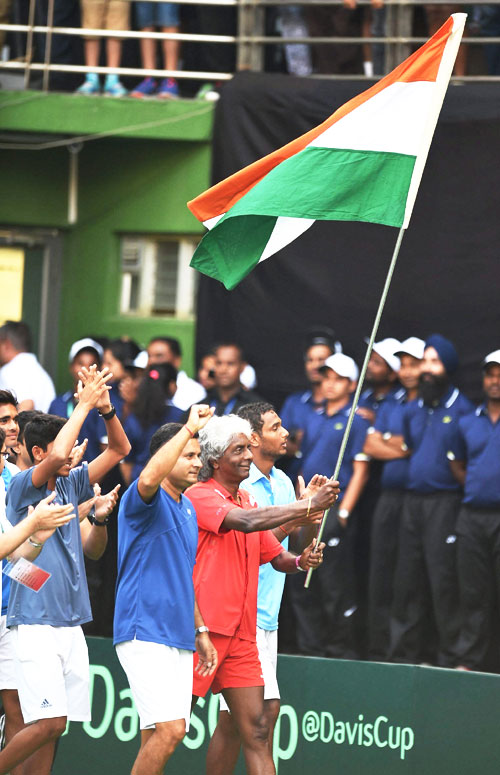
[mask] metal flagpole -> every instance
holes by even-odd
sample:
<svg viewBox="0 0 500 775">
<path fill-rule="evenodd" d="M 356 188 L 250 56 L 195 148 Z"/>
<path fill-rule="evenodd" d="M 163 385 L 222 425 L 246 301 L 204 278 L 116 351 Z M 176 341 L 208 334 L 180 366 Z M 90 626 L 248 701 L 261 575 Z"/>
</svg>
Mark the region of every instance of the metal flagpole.
<svg viewBox="0 0 500 775">
<path fill-rule="evenodd" d="M 360 395 L 363 385 L 368 364 L 377 333 L 398 257 L 405 229 L 401 227 L 398 236 L 382 293 L 370 338 L 368 344 L 362 368 L 353 400 L 352 405 L 344 433 L 335 469 L 331 479 L 337 480 L 342 463 L 351 428 L 358 404 Z M 329 513 L 329 508 L 324 513 L 317 535 L 316 546 L 320 543 L 324 530 L 327 518 Z M 308 571 L 304 585 L 305 588 L 309 588 L 311 578 L 313 570 L 311 567 Z"/>
</svg>

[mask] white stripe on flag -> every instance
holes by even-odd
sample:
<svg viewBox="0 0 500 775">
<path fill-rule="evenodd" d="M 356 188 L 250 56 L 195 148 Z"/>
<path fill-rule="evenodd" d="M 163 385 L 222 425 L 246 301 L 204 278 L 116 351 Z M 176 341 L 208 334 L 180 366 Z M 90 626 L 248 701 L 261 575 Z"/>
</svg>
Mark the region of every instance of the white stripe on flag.
<svg viewBox="0 0 500 775">
<path fill-rule="evenodd" d="M 387 87 L 338 121 L 310 143 L 310 147 L 339 148 L 353 150 L 365 150 L 397 153 L 416 156 L 436 89 L 435 82 L 397 82 Z"/>
<path fill-rule="evenodd" d="M 203 224 L 208 230 L 212 229 L 225 214 L 226 213 L 221 214 L 213 217 L 203 222 Z"/>
<path fill-rule="evenodd" d="M 313 225 L 316 219 L 311 219 L 288 217 L 278 217 L 272 233 L 260 258 L 259 263 L 273 255 L 293 241 Z"/>
<path fill-rule="evenodd" d="M 454 23 L 452 32 L 445 46 L 438 72 L 431 110 L 427 113 L 426 120 L 414 169 L 408 193 L 403 228 L 408 228 L 409 223 L 431 143 L 444 99 L 449 83 L 464 30 L 467 14 L 461 13 L 452 14 Z"/>
</svg>

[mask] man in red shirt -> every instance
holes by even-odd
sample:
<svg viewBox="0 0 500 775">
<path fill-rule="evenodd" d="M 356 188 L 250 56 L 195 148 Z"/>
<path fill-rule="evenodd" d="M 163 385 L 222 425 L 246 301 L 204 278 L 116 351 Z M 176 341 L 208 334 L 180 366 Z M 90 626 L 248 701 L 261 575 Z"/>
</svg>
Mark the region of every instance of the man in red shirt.
<svg viewBox="0 0 500 775">
<path fill-rule="evenodd" d="M 315 540 L 298 556 L 285 550 L 270 530 L 285 525 L 287 529 L 311 520 L 335 501 L 339 491 L 338 482 L 328 482 L 311 498 L 283 506 L 259 508 L 251 495 L 238 487 L 248 475 L 252 456 L 250 441 L 251 427 L 247 420 L 233 415 L 212 418 L 200 434 L 201 456 L 204 465 L 198 483 L 186 491 L 197 513 L 199 531 L 198 548 L 194 573 L 195 593 L 218 654 L 218 667 L 213 675 L 204 677 L 194 674 L 193 699 L 205 696 L 210 687 L 214 693 L 222 692 L 240 732 L 248 775 L 273 775 L 275 769 L 268 743 L 268 724 L 264 711 L 263 677 L 256 642 L 257 591 L 259 565 L 270 561 L 276 570 L 289 573 L 318 567 L 322 561 L 323 543 L 315 550 Z"/>
</svg>

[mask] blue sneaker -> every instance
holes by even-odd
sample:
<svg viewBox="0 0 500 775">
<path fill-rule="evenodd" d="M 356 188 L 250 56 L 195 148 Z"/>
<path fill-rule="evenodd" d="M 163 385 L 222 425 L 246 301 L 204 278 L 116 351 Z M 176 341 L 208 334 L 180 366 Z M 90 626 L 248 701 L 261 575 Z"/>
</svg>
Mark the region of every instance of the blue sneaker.
<svg viewBox="0 0 500 775">
<path fill-rule="evenodd" d="M 155 94 L 157 88 L 157 84 L 156 80 L 151 77 L 148 77 L 141 82 L 135 89 L 131 91 L 129 96 L 136 98 L 144 98 L 152 96 Z"/>
<path fill-rule="evenodd" d="M 105 96 L 116 97 L 122 97 L 128 94 L 127 90 L 120 81 L 116 75 L 108 75 L 106 79 L 103 92 Z"/>
<path fill-rule="evenodd" d="M 88 96 L 91 95 L 97 95 L 101 93 L 100 84 L 98 75 L 90 72 L 87 76 L 84 82 L 76 91 L 76 93 Z"/>
<path fill-rule="evenodd" d="M 157 96 L 164 99 L 175 99 L 179 97 L 179 90 L 178 85 L 176 80 L 172 78 L 167 78 L 162 80 L 158 89 Z"/>
</svg>

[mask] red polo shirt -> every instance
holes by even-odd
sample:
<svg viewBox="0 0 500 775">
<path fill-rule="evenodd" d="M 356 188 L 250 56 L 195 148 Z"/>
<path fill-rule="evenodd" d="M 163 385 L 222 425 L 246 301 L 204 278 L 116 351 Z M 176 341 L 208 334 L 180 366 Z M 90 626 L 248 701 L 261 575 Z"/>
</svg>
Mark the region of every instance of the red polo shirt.
<svg viewBox="0 0 500 775">
<path fill-rule="evenodd" d="M 225 529 L 222 524 L 228 512 L 235 508 L 258 508 L 255 499 L 246 491 L 238 490 L 240 503 L 222 486 L 211 478 L 208 482 L 199 482 L 188 489 L 185 493 L 192 503 L 196 511 L 199 530 L 198 547 L 193 577 L 197 601 L 204 620 L 211 631 L 228 636 L 237 635 L 240 639 L 256 641 L 257 596 L 259 565 L 269 562 L 284 550 L 270 530 L 250 533 Z"/>
</svg>

